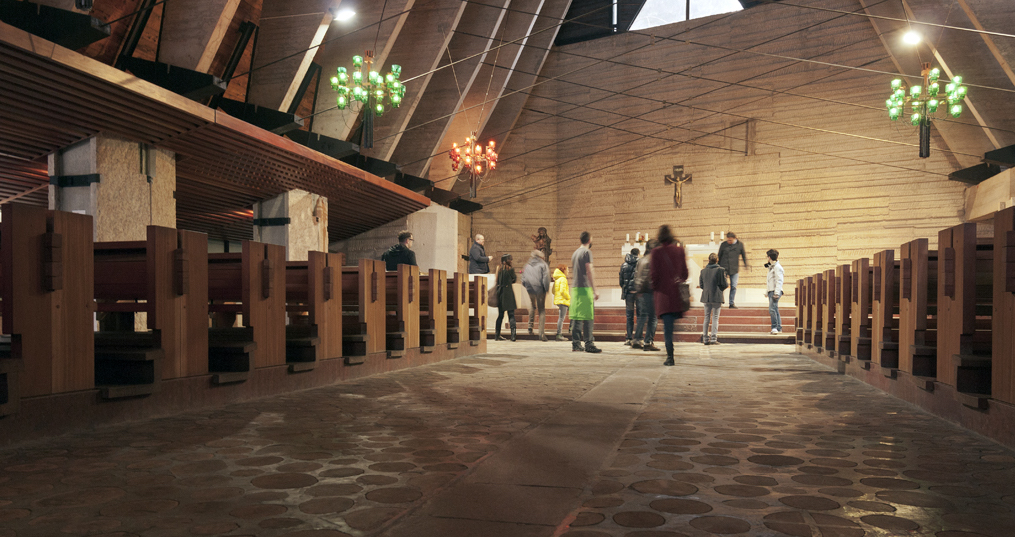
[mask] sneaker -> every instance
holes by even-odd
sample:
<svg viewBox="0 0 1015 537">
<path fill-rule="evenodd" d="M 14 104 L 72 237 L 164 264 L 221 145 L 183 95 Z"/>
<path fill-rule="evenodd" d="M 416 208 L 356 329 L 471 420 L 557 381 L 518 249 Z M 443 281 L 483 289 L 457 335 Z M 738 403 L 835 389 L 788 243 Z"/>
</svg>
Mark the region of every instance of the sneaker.
<svg viewBox="0 0 1015 537">
<path fill-rule="evenodd" d="M 632 341 L 631 347 L 635 349 L 639 349 L 643 348 L 643 345 L 641 341 Z"/>
<path fill-rule="evenodd" d="M 648 344 L 643 346 L 642 350 L 646 352 L 651 352 L 657 351 L 661 350 L 657 347 L 656 347 L 651 343 Z"/>
<path fill-rule="evenodd" d="M 601 353 L 602 349 L 599 348 L 591 345 L 589 345 L 585 347 L 585 352 L 590 353 Z"/>
<path fill-rule="evenodd" d="M 528 328 L 528 335 L 534 335 L 533 329 L 532 328 Z"/>
<path fill-rule="evenodd" d="M 557 334 L 555 340 L 558 341 L 564 341 L 565 339 L 561 334 Z"/>
<path fill-rule="evenodd" d="M 721 345 L 721 343 L 717 341 L 713 341 L 708 344 L 712 345 Z"/>
<path fill-rule="evenodd" d="M 625 346 L 632 346 L 632 340 L 630 339 L 626 339 L 624 343 Z"/>
<path fill-rule="evenodd" d="M 585 350 L 581 347 L 583 346 L 573 346 L 572 351 L 573 352 L 582 352 Z"/>
<path fill-rule="evenodd" d="M 781 332 L 777 329 L 772 329 L 770 333 L 770 334 L 775 335 L 780 333 Z"/>
<path fill-rule="evenodd" d="M 675 364 L 674 360 L 672 356 L 669 356 L 663 364 L 665 366 L 674 366 Z"/>
<path fill-rule="evenodd" d="M 739 309 L 738 307 L 732 304 L 729 307 L 729 309 Z"/>
<path fill-rule="evenodd" d="M 542 336 L 540 336 L 539 340 L 543 342 L 549 341 L 548 340 L 548 338 L 544 335 Z"/>
<path fill-rule="evenodd" d="M 703 345 L 709 346 L 707 345 L 712 345 L 713 343 L 709 341 L 705 341 L 704 343 L 703 341 Z"/>
</svg>

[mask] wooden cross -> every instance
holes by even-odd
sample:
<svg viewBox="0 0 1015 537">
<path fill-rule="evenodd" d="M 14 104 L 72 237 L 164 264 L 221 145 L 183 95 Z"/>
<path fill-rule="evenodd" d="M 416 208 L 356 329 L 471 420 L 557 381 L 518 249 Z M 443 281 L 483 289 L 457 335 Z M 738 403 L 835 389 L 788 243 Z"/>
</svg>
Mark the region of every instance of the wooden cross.
<svg viewBox="0 0 1015 537">
<path fill-rule="evenodd" d="M 692 174 L 684 175 L 683 166 L 673 166 L 672 175 L 668 175 L 664 176 L 665 182 L 674 186 L 674 201 L 675 207 L 680 208 L 682 207 L 682 187 L 684 184 L 692 181 Z"/>
</svg>

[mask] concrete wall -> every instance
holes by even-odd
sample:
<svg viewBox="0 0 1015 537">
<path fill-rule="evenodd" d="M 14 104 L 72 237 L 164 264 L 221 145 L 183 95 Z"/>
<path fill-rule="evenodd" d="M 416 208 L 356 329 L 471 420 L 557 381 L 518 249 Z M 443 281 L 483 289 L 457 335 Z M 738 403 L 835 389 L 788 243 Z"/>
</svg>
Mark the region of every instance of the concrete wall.
<svg viewBox="0 0 1015 537">
<path fill-rule="evenodd" d="M 397 242 L 397 235 L 402 230 L 412 231 L 414 240 L 413 249 L 416 254 L 417 263 L 421 271 L 426 271 L 432 268 L 445 270 L 452 273 L 460 269 L 459 261 L 462 254 L 467 254 L 467 250 L 460 250 L 459 224 L 461 215 L 456 211 L 440 205 L 434 204 L 427 208 L 349 239 L 332 243 L 328 249 L 333 252 L 346 254 L 346 264 L 356 264 L 359 259 L 380 259 L 382 254 Z"/>
</svg>

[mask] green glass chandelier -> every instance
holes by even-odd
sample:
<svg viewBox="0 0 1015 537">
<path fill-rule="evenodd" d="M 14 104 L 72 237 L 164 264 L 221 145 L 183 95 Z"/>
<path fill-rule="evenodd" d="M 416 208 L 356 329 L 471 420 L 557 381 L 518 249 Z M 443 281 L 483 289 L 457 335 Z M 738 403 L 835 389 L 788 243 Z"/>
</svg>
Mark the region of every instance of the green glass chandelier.
<svg viewBox="0 0 1015 537">
<path fill-rule="evenodd" d="M 959 118 L 963 110 L 962 102 L 967 95 L 967 87 L 962 84 L 963 80 L 961 76 L 955 76 L 943 87 L 943 94 L 940 82 L 940 69 L 931 67 L 929 63 L 923 63 L 923 85 L 913 85 L 906 89 L 903 80 L 898 78 L 891 81 L 891 94 L 885 103 L 890 120 L 895 121 L 905 115 L 908 105 L 910 124 L 920 127 L 920 157 L 925 158 L 929 157 L 930 124 L 931 116 L 942 109 L 953 118 Z"/>
<path fill-rule="evenodd" d="M 383 76 L 373 69 L 373 51 L 366 51 L 364 56 L 353 56 L 353 66 L 351 72 L 344 67 L 338 67 L 336 75 L 331 78 L 331 88 L 337 92 L 336 105 L 339 110 L 344 110 L 354 102 L 362 102 L 364 113 L 362 146 L 368 148 L 373 147 L 373 116 L 381 117 L 386 109 L 385 102 L 393 108 L 399 107 L 405 94 L 405 86 L 400 82 L 401 66 L 396 64 L 391 65 L 391 70 Z"/>
</svg>

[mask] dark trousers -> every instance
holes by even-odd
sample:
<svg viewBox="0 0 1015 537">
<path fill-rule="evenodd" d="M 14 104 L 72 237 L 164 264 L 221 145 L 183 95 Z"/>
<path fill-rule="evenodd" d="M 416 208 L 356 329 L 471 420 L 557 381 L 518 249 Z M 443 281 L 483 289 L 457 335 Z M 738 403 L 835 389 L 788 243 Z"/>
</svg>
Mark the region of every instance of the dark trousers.
<svg viewBox="0 0 1015 537">
<path fill-rule="evenodd" d="M 576 320 L 572 319 L 571 322 L 572 344 L 576 349 L 583 341 L 586 347 L 593 346 L 593 320 Z"/>
<path fill-rule="evenodd" d="M 638 314 L 634 339 L 642 342 L 647 345 L 652 345 L 656 331 L 657 318 L 655 313 L 654 304 L 654 296 L 652 292 L 637 294 L 638 308 Z"/>
<path fill-rule="evenodd" d="M 668 357 L 672 357 L 674 354 L 673 337 L 673 332 L 674 324 L 677 319 L 681 318 L 681 314 L 677 313 L 666 313 L 659 316 L 662 320 L 663 324 L 666 352 Z"/>
<path fill-rule="evenodd" d="M 515 316 L 515 312 L 513 310 L 499 309 L 499 311 L 496 322 L 495 337 L 500 337 L 502 325 L 503 318 L 506 312 L 508 317 L 511 330 L 515 330 L 516 326 Z"/>
<path fill-rule="evenodd" d="M 635 325 L 636 305 L 636 295 L 632 293 L 628 293 L 625 298 L 626 310 L 626 339 L 631 340 Z"/>
</svg>

